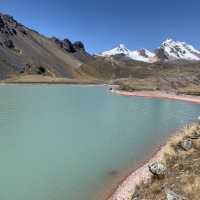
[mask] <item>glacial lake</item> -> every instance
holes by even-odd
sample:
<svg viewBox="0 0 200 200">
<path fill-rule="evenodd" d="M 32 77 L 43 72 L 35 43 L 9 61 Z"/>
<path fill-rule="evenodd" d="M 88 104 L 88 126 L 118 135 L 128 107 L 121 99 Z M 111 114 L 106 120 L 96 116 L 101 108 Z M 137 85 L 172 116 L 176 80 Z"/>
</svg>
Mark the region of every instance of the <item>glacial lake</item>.
<svg viewBox="0 0 200 200">
<path fill-rule="evenodd" d="M 99 194 L 113 188 L 126 170 L 133 169 L 136 164 L 144 159 L 154 148 L 160 144 L 162 140 L 184 125 L 196 120 L 200 113 L 200 106 L 190 103 L 166 100 L 152 99 L 147 99 L 140 97 L 128 97 L 116 95 L 109 92 L 107 87 L 99 86 L 33 85 L 1 85 L 0 91 L 0 200 L 96 200 Z"/>
</svg>

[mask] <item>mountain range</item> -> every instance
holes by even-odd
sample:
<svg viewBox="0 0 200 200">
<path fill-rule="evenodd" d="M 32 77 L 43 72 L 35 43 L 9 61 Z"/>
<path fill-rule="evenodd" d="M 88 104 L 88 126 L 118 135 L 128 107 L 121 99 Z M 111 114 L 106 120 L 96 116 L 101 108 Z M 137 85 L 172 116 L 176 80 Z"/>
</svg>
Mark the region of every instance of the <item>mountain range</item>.
<svg viewBox="0 0 200 200">
<path fill-rule="evenodd" d="M 84 44 L 80 41 L 72 42 L 69 38 L 61 39 L 54 37 L 49 38 L 36 31 L 29 28 L 17 21 L 11 15 L 0 14 L 0 80 L 4 82 L 49 82 L 49 80 L 56 82 L 68 80 L 79 83 L 80 81 L 93 82 L 98 82 L 123 85 L 126 90 L 137 90 L 172 89 L 185 88 L 191 85 L 197 87 L 200 83 L 200 52 L 190 45 L 183 42 L 178 42 L 168 39 L 161 44 L 153 53 L 145 49 L 133 51 L 128 49 L 122 44 L 111 50 L 95 55 L 88 53 Z"/>
<path fill-rule="evenodd" d="M 150 51 L 144 48 L 139 50 L 132 51 L 126 48 L 125 44 L 121 44 L 117 47 L 99 54 L 97 55 L 107 57 L 117 55 L 123 55 L 130 59 L 140 61 L 147 62 L 151 63 L 161 61 L 168 61 L 183 60 L 196 61 L 200 61 L 200 51 L 197 50 L 192 46 L 184 42 L 174 41 L 171 39 L 167 39 L 161 44 L 159 48 L 157 48 L 154 52 L 150 52 Z"/>
</svg>

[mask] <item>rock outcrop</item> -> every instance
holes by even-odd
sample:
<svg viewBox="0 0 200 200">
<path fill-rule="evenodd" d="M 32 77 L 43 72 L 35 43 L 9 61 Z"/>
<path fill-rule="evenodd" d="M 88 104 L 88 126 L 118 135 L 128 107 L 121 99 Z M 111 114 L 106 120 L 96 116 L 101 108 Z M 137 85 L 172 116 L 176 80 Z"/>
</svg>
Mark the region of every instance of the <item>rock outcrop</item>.
<svg viewBox="0 0 200 200">
<path fill-rule="evenodd" d="M 85 51 L 85 49 L 84 45 L 81 41 L 77 41 L 73 43 L 73 46 L 76 51 Z"/>
<path fill-rule="evenodd" d="M 61 40 L 55 37 L 52 38 L 52 39 L 58 46 L 60 48 L 69 53 L 73 53 L 81 51 L 84 51 L 85 53 L 85 48 L 83 43 L 81 41 L 77 41 L 73 43 L 68 39 L 66 38 L 63 40 Z"/>
</svg>

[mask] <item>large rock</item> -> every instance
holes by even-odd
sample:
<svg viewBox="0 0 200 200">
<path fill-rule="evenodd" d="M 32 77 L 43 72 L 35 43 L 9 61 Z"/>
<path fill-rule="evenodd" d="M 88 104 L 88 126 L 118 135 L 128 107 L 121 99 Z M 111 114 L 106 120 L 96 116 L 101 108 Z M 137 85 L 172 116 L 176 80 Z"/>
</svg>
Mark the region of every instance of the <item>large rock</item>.
<svg viewBox="0 0 200 200">
<path fill-rule="evenodd" d="M 163 163 L 159 162 L 155 162 L 153 163 L 149 165 L 148 164 L 149 170 L 152 174 L 157 176 L 161 176 L 165 175 L 167 168 Z"/>
<path fill-rule="evenodd" d="M 15 46 L 12 40 L 9 39 L 4 41 L 4 45 L 8 48 L 12 49 L 16 47 Z"/>
<path fill-rule="evenodd" d="M 184 197 L 179 195 L 172 191 L 168 189 L 166 190 L 165 191 L 166 195 L 166 199 L 169 200 L 188 200 L 188 199 Z"/>
<path fill-rule="evenodd" d="M 77 50 L 75 50 L 73 45 L 70 40 L 65 38 L 63 41 L 58 39 L 59 38 L 53 37 L 52 40 L 61 48 L 66 51 L 70 53 L 73 53 Z"/>
<path fill-rule="evenodd" d="M 84 45 L 81 41 L 78 41 L 74 42 L 73 46 L 75 50 L 80 51 L 80 50 L 85 51 L 85 49 Z"/>
<path fill-rule="evenodd" d="M 64 50 L 70 52 L 70 53 L 74 53 L 75 51 L 74 47 L 73 46 L 73 45 L 69 39 L 64 39 L 63 42 L 63 46 Z"/>
<path fill-rule="evenodd" d="M 181 148 L 185 150 L 186 151 L 190 150 L 192 147 L 192 140 L 190 139 L 186 139 L 180 142 L 180 144 Z"/>
</svg>

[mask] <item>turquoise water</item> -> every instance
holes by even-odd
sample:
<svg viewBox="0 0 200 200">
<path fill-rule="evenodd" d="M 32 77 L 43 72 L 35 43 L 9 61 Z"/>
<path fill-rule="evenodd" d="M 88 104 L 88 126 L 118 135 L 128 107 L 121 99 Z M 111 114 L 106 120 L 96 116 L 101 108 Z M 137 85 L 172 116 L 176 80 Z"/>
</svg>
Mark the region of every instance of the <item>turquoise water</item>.
<svg viewBox="0 0 200 200">
<path fill-rule="evenodd" d="M 200 113 L 200 106 L 188 103 L 154 99 L 148 99 L 137 97 L 127 97 L 115 95 L 108 92 L 106 87 L 94 86 L 96 87 L 76 86 L 29 86 L 0 86 L 0 185 L 0 199 L 7 200 L 94 200 L 99 191 L 104 191 L 108 185 L 114 185 L 122 173 L 143 159 L 160 141 L 178 128 L 185 124 L 195 120 Z"/>
</svg>

